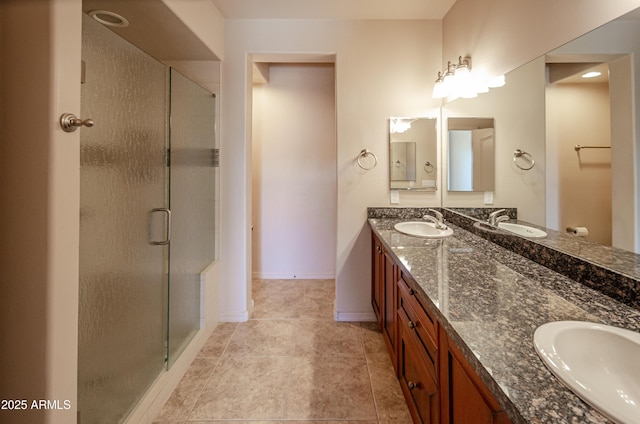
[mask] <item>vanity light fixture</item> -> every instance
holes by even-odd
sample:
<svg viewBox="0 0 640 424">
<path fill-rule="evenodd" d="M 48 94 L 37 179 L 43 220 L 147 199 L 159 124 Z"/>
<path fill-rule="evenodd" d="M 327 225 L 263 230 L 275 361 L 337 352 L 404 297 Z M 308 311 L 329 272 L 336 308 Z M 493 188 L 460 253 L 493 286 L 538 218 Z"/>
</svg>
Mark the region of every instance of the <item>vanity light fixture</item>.
<svg viewBox="0 0 640 424">
<path fill-rule="evenodd" d="M 432 94 L 432 98 L 442 98 L 446 97 L 455 98 L 470 98 L 475 97 L 480 93 L 484 93 L 488 92 L 490 88 L 500 87 L 504 85 L 505 81 L 504 76 L 501 76 L 489 83 L 477 73 L 472 72 L 471 57 L 467 56 L 464 57 L 460 56 L 456 64 L 449 61 L 446 68 L 442 71 L 438 72 L 438 76 L 435 82 Z"/>
</svg>

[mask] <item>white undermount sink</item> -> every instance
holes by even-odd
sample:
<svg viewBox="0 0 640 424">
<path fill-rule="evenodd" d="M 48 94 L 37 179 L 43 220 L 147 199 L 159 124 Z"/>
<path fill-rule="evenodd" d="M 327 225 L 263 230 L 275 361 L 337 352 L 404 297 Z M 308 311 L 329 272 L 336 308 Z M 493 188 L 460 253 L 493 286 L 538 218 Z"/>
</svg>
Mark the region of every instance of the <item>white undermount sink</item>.
<svg viewBox="0 0 640 424">
<path fill-rule="evenodd" d="M 546 232 L 537 228 L 521 224 L 505 222 L 499 222 L 498 227 L 505 230 L 521 236 L 533 238 L 541 238 L 547 236 Z"/>
<path fill-rule="evenodd" d="M 544 324 L 537 328 L 534 334 L 534 344 L 537 352 L 546 366 L 570 389 L 578 396 L 608 417 L 619 423 L 640 423 L 640 333 L 601 324 L 576 321 L 560 321 Z"/>
<path fill-rule="evenodd" d="M 435 223 L 424 221 L 412 221 L 408 222 L 403 222 L 395 224 L 394 228 L 395 230 L 408 235 L 425 238 L 435 239 L 448 237 L 453 234 L 453 230 L 448 227 L 443 230 L 436 228 Z"/>
</svg>

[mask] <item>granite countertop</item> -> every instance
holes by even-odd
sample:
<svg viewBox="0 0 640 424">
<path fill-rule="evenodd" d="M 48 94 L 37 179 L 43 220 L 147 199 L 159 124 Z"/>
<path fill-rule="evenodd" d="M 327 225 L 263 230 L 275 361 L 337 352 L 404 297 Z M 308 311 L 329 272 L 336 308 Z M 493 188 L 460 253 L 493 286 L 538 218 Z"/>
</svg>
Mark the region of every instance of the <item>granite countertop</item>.
<svg viewBox="0 0 640 424">
<path fill-rule="evenodd" d="M 504 408 L 514 423 L 611 423 L 608 419 L 585 403 L 562 385 L 540 360 L 533 345 L 533 333 L 538 326 L 550 321 L 571 320 L 599 322 L 640 332 L 640 312 L 605 295 L 454 225 L 448 224 L 454 231 L 454 236 L 440 240 L 431 240 L 408 236 L 393 230 L 393 225 L 406 219 L 369 219 L 369 224 L 401 266 L 418 283 L 418 294 L 430 300 L 441 323 L 451 338 L 456 342 L 471 365 Z"/>
</svg>

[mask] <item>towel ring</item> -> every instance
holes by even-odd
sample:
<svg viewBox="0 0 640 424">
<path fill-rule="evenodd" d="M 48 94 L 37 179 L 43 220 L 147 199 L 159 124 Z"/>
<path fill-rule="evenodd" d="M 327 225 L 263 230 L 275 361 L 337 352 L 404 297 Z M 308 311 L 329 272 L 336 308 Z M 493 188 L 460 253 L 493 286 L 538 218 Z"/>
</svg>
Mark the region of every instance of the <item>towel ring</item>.
<svg viewBox="0 0 640 424">
<path fill-rule="evenodd" d="M 530 153 L 523 151 L 517 148 L 514 152 L 514 156 L 513 160 L 515 165 L 519 168 L 526 171 L 531 169 L 535 166 L 535 161 L 533 157 Z M 518 162 L 517 159 L 522 157 L 530 163 L 530 166 L 526 167 L 521 166 Z"/>
<path fill-rule="evenodd" d="M 431 173 L 437 170 L 436 169 L 435 165 L 431 164 L 431 162 L 427 161 L 424 166 L 423 168 L 425 172 L 430 173 Z"/>
<path fill-rule="evenodd" d="M 360 153 L 357 158 L 357 163 L 359 167 L 366 171 L 373 169 L 377 164 L 378 162 L 377 156 L 372 152 L 366 149 L 363 149 Z M 368 156 L 372 156 L 374 160 L 374 164 L 372 166 L 368 167 L 364 166 L 361 161 L 361 159 L 365 158 Z"/>
</svg>

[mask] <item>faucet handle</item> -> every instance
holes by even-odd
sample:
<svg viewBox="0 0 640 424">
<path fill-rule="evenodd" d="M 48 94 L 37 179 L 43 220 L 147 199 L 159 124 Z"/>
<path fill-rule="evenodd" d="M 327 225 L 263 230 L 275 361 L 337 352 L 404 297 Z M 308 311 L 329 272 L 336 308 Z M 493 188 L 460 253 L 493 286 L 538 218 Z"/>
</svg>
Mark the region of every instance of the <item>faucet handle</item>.
<svg viewBox="0 0 640 424">
<path fill-rule="evenodd" d="M 489 216 L 490 219 L 495 217 L 499 214 L 506 211 L 505 209 L 500 209 L 490 213 Z"/>
<path fill-rule="evenodd" d="M 428 212 L 432 212 L 434 215 L 438 220 L 438 221 L 442 222 L 443 218 L 443 214 L 440 212 L 436 210 L 432 209 L 428 209 Z"/>
</svg>

